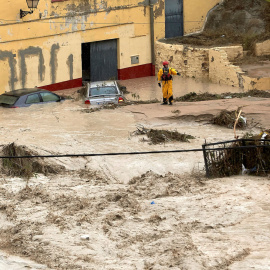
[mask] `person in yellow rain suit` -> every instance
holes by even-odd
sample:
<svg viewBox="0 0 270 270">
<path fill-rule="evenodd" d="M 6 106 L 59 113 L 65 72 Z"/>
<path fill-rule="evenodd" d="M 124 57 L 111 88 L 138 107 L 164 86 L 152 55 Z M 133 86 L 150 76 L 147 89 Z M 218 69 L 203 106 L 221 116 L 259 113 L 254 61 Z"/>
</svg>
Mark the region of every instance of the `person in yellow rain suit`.
<svg viewBox="0 0 270 270">
<path fill-rule="evenodd" d="M 180 73 L 175 70 L 176 69 L 170 68 L 168 67 L 169 63 L 166 61 L 164 61 L 163 64 L 163 68 L 160 69 L 158 73 L 158 84 L 160 88 L 162 82 L 163 101 L 162 105 L 166 105 L 169 101 L 169 104 L 172 105 L 173 99 L 172 80 L 172 75 L 179 75 L 180 77 Z"/>
</svg>

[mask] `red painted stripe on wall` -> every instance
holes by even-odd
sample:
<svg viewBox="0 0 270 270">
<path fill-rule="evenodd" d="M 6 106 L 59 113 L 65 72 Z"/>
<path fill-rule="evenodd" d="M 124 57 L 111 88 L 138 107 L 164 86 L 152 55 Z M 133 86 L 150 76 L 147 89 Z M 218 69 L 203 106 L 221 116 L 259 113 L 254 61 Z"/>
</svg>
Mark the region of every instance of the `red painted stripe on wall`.
<svg viewBox="0 0 270 270">
<path fill-rule="evenodd" d="M 125 80 L 129 79 L 145 77 L 150 76 L 155 76 L 155 65 L 149 64 L 141 65 L 118 70 L 118 80 Z M 41 86 L 37 87 L 40 88 L 45 89 L 50 91 L 54 91 L 68 89 L 82 86 L 82 78 L 78 78 L 78 79 L 71 80 L 57 83 L 49 85 Z"/>
<path fill-rule="evenodd" d="M 151 76 L 155 76 L 155 65 L 152 65 L 151 63 L 149 64 L 135 66 L 123 69 L 118 69 L 118 79 L 120 80 L 124 80 L 136 78 Z"/>
<path fill-rule="evenodd" d="M 40 88 L 45 89 L 50 91 L 54 91 L 67 89 L 71 88 L 80 87 L 82 86 L 82 78 L 77 78 L 79 79 L 75 79 L 58 83 L 53 84 L 44 86 L 37 87 Z"/>
</svg>

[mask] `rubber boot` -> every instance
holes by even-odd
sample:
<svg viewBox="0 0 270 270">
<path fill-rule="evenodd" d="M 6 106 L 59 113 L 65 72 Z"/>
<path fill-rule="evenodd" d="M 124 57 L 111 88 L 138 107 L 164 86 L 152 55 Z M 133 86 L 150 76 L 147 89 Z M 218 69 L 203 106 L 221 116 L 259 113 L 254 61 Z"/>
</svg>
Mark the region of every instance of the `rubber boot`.
<svg viewBox="0 0 270 270">
<path fill-rule="evenodd" d="M 163 98 L 163 103 L 160 105 L 167 105 L 168 103 L 167 99 L 165 98 Z"/>
<path fill-rule="evenodd" d="M 169 99 L 169 105 L 172 105 L 173 103 L 173 97 L 172 95 Z"/>
</svg>

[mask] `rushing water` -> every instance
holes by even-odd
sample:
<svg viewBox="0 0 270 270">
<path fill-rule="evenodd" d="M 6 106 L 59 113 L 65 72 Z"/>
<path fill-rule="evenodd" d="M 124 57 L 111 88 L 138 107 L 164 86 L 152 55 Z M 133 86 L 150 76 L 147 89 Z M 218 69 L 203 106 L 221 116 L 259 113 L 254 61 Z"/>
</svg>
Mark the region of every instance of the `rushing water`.
<svg viewBox="0 0 270 270">
<path fill-rule="evenodd" d="M 56 103 L 41 105 L 34 105 L 27 108 L 20 108 L 14 109 L 0 108 L 0 114 L 1 122 L 0 126 L 1 144 L 6 144 L 14 142 L 20 145 L 25 145 L 33 149 L 38 149 L 39 154 L 62 153 L 109 152 L 130 151 L 134 151 L 134 147 L 139 151 L 146 151 L 150 146 L 143 144 L 134 143 L 134 141 L 126 139 L 123 146 L 123 138 L 128 137 L 128 131 L 134 130 L 134 118 L 132 114 L 126 114 L 124 120 L 122 114 L 117 111 L 107 110 L 101 111 L 97 114 L 91 114 L 83 112 L 86 108 L 82 100 L 73 101 L 69 100 L 60 104 Z M 147 77 L 143 78 L 121 81 L 122 85 L 126 86 L 129 93 L 125 96 L 131 100 L 145 100 L 162 99 L 162 93 L 158 85 L 155 77 Z M 198 82 L 196 80 L 177 77 L 173 80 L 174 97 L 185 95 L 190 92 L 203 93 L 207 92 L 212 93 L 237 92 L 242 92 L 242 89 L 233 87 L 208 83 Z M 0 270 L 43 269 L 47 269 L 43 266 L 16 256 L 9 256 L 4 253 L 0 253 Z M 72 163 L 73 169 L 76 169 L 75 163 Z M 197 130 L 199 127 L 193 127 Z"/>
</svg>

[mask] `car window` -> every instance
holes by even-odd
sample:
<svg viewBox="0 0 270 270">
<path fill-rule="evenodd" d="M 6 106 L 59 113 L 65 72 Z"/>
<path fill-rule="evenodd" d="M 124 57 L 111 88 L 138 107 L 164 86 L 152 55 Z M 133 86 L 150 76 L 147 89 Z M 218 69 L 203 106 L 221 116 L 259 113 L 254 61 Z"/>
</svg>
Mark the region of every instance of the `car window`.
<svg viewBox="0 0 270 270">
<path fill-rule="evenodd" d="M 116 87 L 110 86 L 106 86 L 108 87 L 101 87 L 91 88 L 90 90 L 90 94 L 91 96 L 104 95 L 111 95 L 118 94 Z"/>
<path fill-rule="evenodd" d="M 0 103 L 2 104 L 13 105 L 16 101 L 18 98 L 18 97 L 7 95 L 0 95 Z"/>
<path fill-rule="evenodd" d="M 52 93 L 40 93 L 42 97 L 43 101 L 43 102 L 58 101 L 60 100 L 59 96 L 56 95 Z"/>
<path fill-rule="evenodd" d="M 28 104 L 39 103 L 40 101 L 40 99 L 38 94 L 31 94 L 33 95 L 29 95 L 26 100 L 26 104 Z"/>
</svg>

